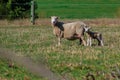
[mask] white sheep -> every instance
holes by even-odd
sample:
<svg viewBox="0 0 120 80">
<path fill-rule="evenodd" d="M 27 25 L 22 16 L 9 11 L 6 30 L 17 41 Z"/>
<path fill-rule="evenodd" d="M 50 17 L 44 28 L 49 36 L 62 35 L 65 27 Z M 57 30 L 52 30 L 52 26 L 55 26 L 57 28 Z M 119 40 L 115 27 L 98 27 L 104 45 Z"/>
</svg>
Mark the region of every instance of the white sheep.
<svg viewBox="0 0 120 80">
<path fill-rule="evenodd" d="M 87 34 L 88 39 L 87 40 L 87 46 L 91 46 L 92 44 L 92 39 L 96 39 L 98 42 L 99 47 L 100 46 L 104 46 L 103 42 L 102 35 L 101 33 L 97 32 L 90 31 L 90 27 L 84 27 L 85 31 Z"/>
<path fill-rule="evenodd" d="M 61 43 L 61 38 L 66 38 L 64 39 L 72 40 L 79 39 L 81 45 L 81 43 L 83 43 L 85 47 L 86 45 L 86 41 L 84 39 L 84 27 L 88 26 L 84 23 L 80 21 L 70 23 L 66 23 L 60 22 L 58 21 L 58 17 L 56 16 L 52 16 L 51 19 L 51 23 L 53 28 L 53 32 L 58 38 L 58 45 L 62 44 Z"/>
</svg>

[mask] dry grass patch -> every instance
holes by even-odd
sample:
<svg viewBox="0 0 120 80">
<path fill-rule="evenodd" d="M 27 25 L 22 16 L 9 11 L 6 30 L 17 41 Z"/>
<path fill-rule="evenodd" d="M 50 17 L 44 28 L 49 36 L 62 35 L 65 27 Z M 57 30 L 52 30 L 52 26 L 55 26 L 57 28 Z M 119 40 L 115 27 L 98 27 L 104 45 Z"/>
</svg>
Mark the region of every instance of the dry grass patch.
<svg viewBox="0 0 120 80">
<path fill-rule="evenodd" d="M 62 21 L 66 23 L 68 22 L 79 21 L 79 20 L 83 21 L 91 26 L 97 26 L 95 27 L 102 26 L 114 26 L 112 27 L 119 26 L 120 24 L 120 19 L 118 18 L 113 18 L 115 19 L 110 18 L 106 18 L 92 19 L 62 19 L 62 17 L 60 21 Z M 0 26 L 9 26 L 7 25 L 12 26 L 31 26 L 32 25 L 30 21 L 30 19 L 19 19 L 17 20 L 10 20 L 12 21 L 4 20 L 0 20 Z M 36 19 L 35 24 L 37 26 L 50 26 L 51 25 L 50 20 L 51 19 L 46 19 L 48 18 L 44 19 Z"/>
<path fill-rule="evenodd" d="M 58 47 L 57 45 L 56 47 L 57 42 L 57 38 L 53 35 L 52 27 L 51 26 L 47 24 L 46 26 L 40 26 L 42 25 L 36 26 L 25 26 L 21 27 L 5 26 L 6 27 L 2 26 L 0 28 L 0 43 L 2 46 L 3 47 L 8 48 L 14 51 L 18 54 L 24 55 L 28 56 L 38 63 L 40 61 L 48 65 L 51 70 L 56 73 L 64 76 L 65 75 L 69 75 L 69 76 L 74 78 L 77 80 L 82 80 L 82 79 L 87 73 L 91 72 L 95 74 L 100 71 L 100 72 L 109 73 L 115 70 L 114 66 L 118 65 L 119 69 L 120 67 L 120 49 L 119 51 L 120 45 L 120 27 L 118 26 L 115 27 L 111 26 L 102 26 L 104 25 L 97 27 L 98 26 L 93 26 L 93 30 L 98 31 L 103 33 L 104 42 L 105 46 L 103 47 L 95 46 L 97 45 L 90 47 L 85 47 L 81 45 L 78 45 L 79 41 L 70 41 L 63 39 L 62 40 L 62 46 Z M 97 80 L 103 80 L 103 79 L 102 75 L 96 76 Z M 93 44 L 96 44 L 96 41 L 93 41 Z M 89 23 L 89 20 L 85 20 L 86 22 L 88 21 Z M 92 22 L 89 24 L 92 25 Z M 47 22 L 46 20 L 45 23 Z"/>
</svg>

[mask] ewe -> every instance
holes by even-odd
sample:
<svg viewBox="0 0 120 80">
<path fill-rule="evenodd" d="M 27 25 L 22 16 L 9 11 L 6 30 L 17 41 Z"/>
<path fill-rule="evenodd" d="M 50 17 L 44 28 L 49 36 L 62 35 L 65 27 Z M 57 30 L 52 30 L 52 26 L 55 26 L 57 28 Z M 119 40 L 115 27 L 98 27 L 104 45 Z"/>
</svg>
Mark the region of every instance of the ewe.
<svg viewBox="0 0 120 80">
<path fill-rule="evenodd" d="M 83 43 L 85 47 L 86 45 L 86 43 L 84 39 L 84 27 L 86 27 L 88 26 L 84 23 L 80 21 L 76 22 L 68 23 L 59 22 L 58 19 L 58 17 L 56 16 L 52 16 L 51 18 L 51 22 L 53 29 L 53 33 L 57 36 L 58 40 L 58 45 L 62 44 L 61 43 L 61 38 L 66 38 L 64 39 L 72 40 L 79 39 L 81 45 L 81 43 Z"/>
</svg>

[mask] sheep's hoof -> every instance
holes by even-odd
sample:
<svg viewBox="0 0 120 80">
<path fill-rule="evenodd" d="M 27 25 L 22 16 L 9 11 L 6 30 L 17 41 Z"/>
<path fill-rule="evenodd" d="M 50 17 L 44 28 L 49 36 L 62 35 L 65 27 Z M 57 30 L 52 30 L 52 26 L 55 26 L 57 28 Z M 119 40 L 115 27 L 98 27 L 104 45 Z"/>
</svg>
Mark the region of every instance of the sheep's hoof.
<svg viewBox="0 0 120 80">
<path fill-rule="evenodd" d="M 57 45 L 59 47 L 62 45 Z"/>
<path fill-rule="evenodd" d="M 56 47 L 60 47 L 62 45 L 58 44 L 57 43 Z"/>
</svg>

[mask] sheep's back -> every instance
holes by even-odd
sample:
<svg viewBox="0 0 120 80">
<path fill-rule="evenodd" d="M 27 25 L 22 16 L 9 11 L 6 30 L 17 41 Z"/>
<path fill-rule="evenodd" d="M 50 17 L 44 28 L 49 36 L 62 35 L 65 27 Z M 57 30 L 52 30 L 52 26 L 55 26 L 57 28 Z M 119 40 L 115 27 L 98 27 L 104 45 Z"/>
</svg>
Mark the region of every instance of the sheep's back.
<svg viewBox="0 0 120 80">
<path fill-rule="evenodd" d="M 83 32 L 83 25 L 86 25 L 82 22 L 78 21 L 78 22 L 67 23 L 63 25 L 64 29 L 64 37 L 66 38 L 74 36 L 74 34 L 79 34 L 80 36 Z"/>
</svg>

